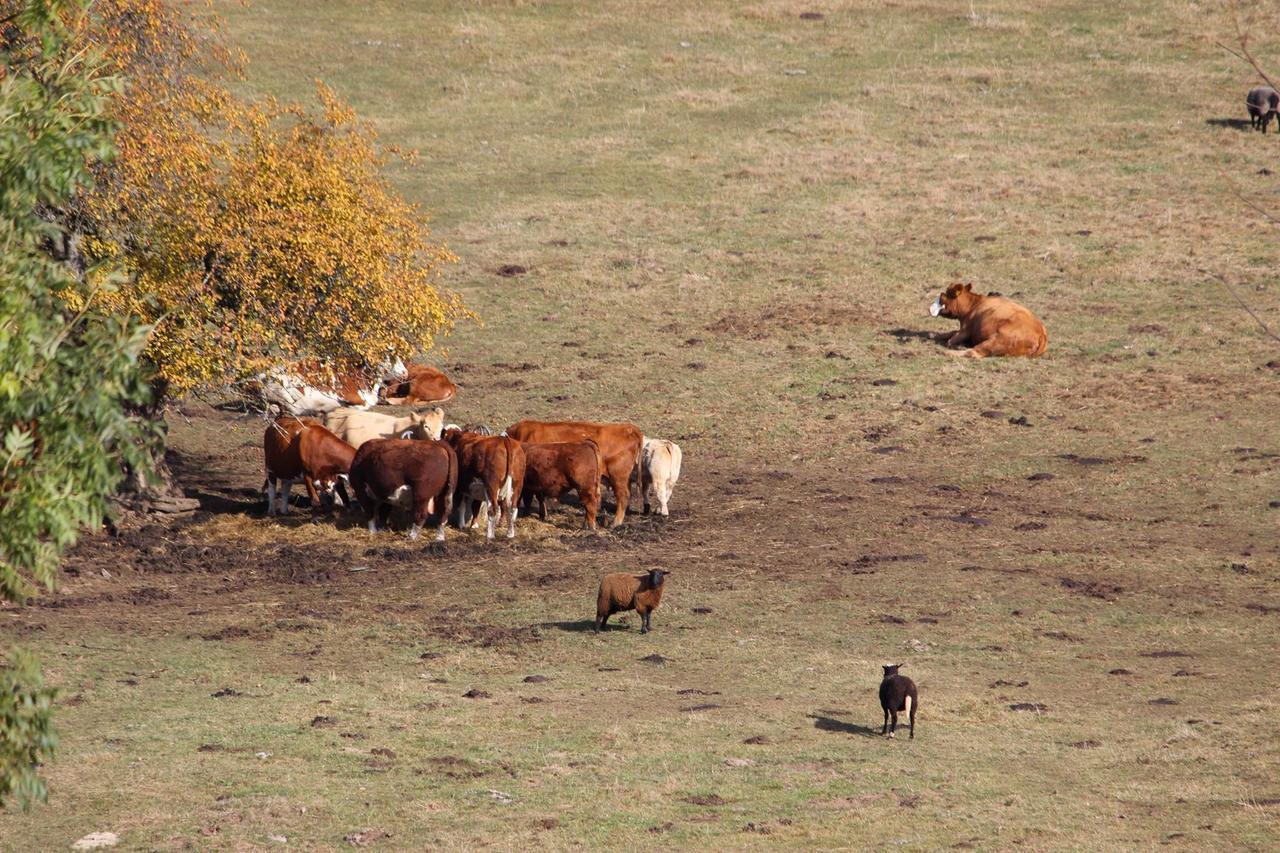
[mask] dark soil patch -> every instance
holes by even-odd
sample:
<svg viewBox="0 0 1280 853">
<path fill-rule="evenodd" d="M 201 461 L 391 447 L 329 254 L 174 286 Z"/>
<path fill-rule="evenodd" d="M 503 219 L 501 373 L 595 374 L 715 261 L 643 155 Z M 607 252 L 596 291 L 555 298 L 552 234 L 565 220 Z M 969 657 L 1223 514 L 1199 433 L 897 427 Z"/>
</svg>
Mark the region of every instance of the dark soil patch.
<svg viewBox="0 0 1280 853">
<path fill-rule="evenodd" d="M 745 738 L 742 742 L 749 745 L 768 745 L 774 742 L 766 736 L 760 735 Z"/>
<path fill-rule="evenodd" d="M 722 705 L 711 703 L 701 704 L 678 708 L 682 712 L 697 712 L 722 708 Z"/>
<path fill-rule="evenodd" d="M 1109 670 L 1108 674 L 1115 676 L 1126 676 L 1135 674 L 1131 671 L 1123 668 L 1117 668 Z"/>
<path fill-rule="evenodd" d="M 1084 581 L 1062 576 L 1060 580 L 1062 586 L 1067 589 L 1087 596 L 1108 601 L 1115 601 L 1118 594 L 1124 589 L 1117 585 L 1096 581 Z"/>
<path fill-rule="evenodd" d="M 652 664 L 664 664 L 672 660 L 659 654 L 655 653 L 638 659 L 640 662 L 644 662 Z"/>
<path fill-rule="evenodd" d="M 1012 687 L 1023 688 L 1028 686 L 1029 682 L 1025 681 L 1015 682 L 1004 680 L 998 680 L 993 682 L 989 685 L 991 688 L 1006 687 Z"/>
<path fill-rule="evenodd" d="M 1063 631 L 1050 631 L 1048 632 L 1041 632 L 1041 636 L 1050 639 L 1074 643 L 1078 643 L 1083 642 L 1083 638 Z"/>
<path fill-rule="evenodd" d="M 424 775 L 431 773 L 441 775 L 453 779 L 472 779 L 487 775 L 488 770 L 467 759 L 448 755 L 444 756 L 432 757 L 426 760 L 430 770 L 416 770 L 415 774 Z"/>
<path fill-rule="evenodd" d="M 560 825 L 560 821 L 556 818 L 543 818 L 536 821 L 535 826 L 542 830 L 552 830 L 557 829 Z"/>
<path fill-rule="evenodd" d="M 314 728 L 327 728 L 336 726 L 337 722 L 337 719 L 333 717 L 321 715 L 317 715 L 310 721 L 310 726 Z"/>
<path fill-rule="evenodd" d="M 938 517 L 943 520 L 947 520 L 957 524 L 961 524 L 978 527 L 984 527 L 990 525 L 990 520 L 969 514 L 968 512 L 963 512 L 957 515 L 945 516 Z"/>
<path fill-rule="evenodd" d="M 1148 701 L 1148 705 L 1167 706 L 1172 706 L 1180 704 L 1177 700 L 1166 697 L 1158 697 L 1160 698 L 1155 698 Z"/>
<path fill-rule="evenodd" d="M 1034 482 L 1049 481 L 1055 479 L 1055 475 L 1047 472 L 1038 472 L 1027 477 L 1027 480 Z"/>
<path fill-rule="evenodd" d="M 544 683 L 550 681 L 548 677 L 541 675 L 528 675 L 521 680 L 525 683 Z"/>
<path fill-rule="evenodd" d="M 870 482 L 874 484 L 878 484 L 899 485 L 907 482 L 904 478 L 897 476 L 884 476 L 871 478 Z"/>
<path fill-rule="evenodd" d="M 1194 656 L 1182 651 L 1172 650 L 1157 650 L 1140 654 L 1140 656 L 1148 658 L 1187 658 Z"/>
<path fill-rule="evenodd" d="M 516 264 L 507 264 L 500 267 L 496 270 L 496 274 L 503 277 L 516 277 L 527 273 L 528 269 L 522 265 Z"/>
<path fill-rule="evenodd" d="M 241 692 L 229 687 L 224 687 L 209 695 L 214 698 L 233 697 L 239 697 L 245 695 Z"/>
<path fill-rule="evenodd" d="M 1042 703 L 1015 703 L 1008 706 L 1010 710 L 1022 712 L 1024 711 L 1040 713 L 1048 710 L 1047 706 Z"/>
<path fill-rule="evenodd" d="M 1048 525 L 1041 522 L 1025 522 L 1014 526 L 1014 530 L 1023 532 L 1043 530 L 1047 529 Z"/>
<path fill-rule="evenodd" d="M 684 798 L 684 802 L 700 806 L 709 807 L 717 807 L 725 805 L 729 802 L 718 795 L 714 794 L 709 794 L 695 795 Z"/>
<path fill-rule="evenodd" d="M 1073 748 L 1082 749 L 1094 749 L 1100 747 L 1101 743 L 1096 740 L 1089 739 L 1073 742 L 1070 744 Z"/>
<path fill-rule="evenodd" d="M 484 699 L 491 698 L 491 694 L 489 692 L 475 688 L 473 688 L 461 695 L 465 698 L 478 699 Z"/>
<path fill-rule="evenodd" d="M 825 19 L 825 15 L 823 13 L 812 11 L 807 11 L 799 13 L 799 17 L 801 20 L 814 21 L 820 21 Z"/>
<path fill-rule="evenodd" d="M 906 620 L 896 616 L 888 614 L 882 614 L 878 617 L 878 621 L 882 623 L 900 625 L 906 624 Z"/>
<path fill-rule="evenodd" d="M 682 696 L 687 696 L 696 695 L 705 696 L 720 695 L 720 691 L 710 691 L 694 688 L 688 688 L 684 689 L 676 690 L 676 694 Z"/>
<path fill-rule="evenodd" d="M 691 609 L 692 613 L 700 615 L 706 615 L 713 613 L 712 608 L 706 607 L 695 607 Z"/>
</svg>

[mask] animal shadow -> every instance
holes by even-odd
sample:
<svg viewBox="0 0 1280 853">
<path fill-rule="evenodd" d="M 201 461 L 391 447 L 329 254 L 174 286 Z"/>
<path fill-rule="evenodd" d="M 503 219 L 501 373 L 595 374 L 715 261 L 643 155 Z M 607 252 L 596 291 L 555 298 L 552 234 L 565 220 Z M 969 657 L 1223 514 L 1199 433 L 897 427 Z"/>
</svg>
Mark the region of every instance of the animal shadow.
<svg viewBox="0 0 1280 853">
<path fill-rule="evenodd" d="M 933 342 L 943 346 L 951 335 L 953 331 L 935 332 L 924 330 L 902 328 L 882 330 L 886 336 L 894 337 L 901 341 L 912 338 L 924 341 Z"/>
<path fill-rule="evenodd" d="M 594 631 L 594 621 L 590 619 L 579 620 L 541 623 L 540 627 L 545 628 L 555 628 L 567 632 L 584 633 Z M 616 627 L 621 627 L 606 624 L 602 631 L 608 631 Z"/>
<path fill-rule="evenodd" d="M 812 713 L 809 717 L 815 721 L 813 726 L 820 730 L 835 733 L 854 734 L 866 737 L 881 737 L 879 730 L 856 724 L 844 722 L 833 718 Z"/>
<path fill-rule="evenodd" d="M 1248 119 L 1234 118 L 1211 118 L 1205 120 L 1205 123 L 1210 126 L 1222 128 L 1227 128 L 1239 131 L 1250 131 L 1253 129 Z"/>
</svg>

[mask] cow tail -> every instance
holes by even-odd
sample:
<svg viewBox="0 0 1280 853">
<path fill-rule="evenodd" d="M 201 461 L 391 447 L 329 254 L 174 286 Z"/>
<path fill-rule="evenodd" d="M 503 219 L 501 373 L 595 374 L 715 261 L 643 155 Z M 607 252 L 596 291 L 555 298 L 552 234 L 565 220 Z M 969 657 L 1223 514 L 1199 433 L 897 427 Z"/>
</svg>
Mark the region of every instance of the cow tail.
<svg viewBox="0 0 1280 853">
<path fill-rule="evenodd" d="M 447 480 L 444 501 L 444 519 L 452 514 L 454 496 L 457 488 L 459 476 L 459 465 L 457 455 L 451 446 L 445 444 L 449 460 Z"/>
<path fill-rule="evenodd" d="M 512 463 L 514 454 L 513 439 L 507 436 L 503 436 L 504 445 L 506 450 L 506 474 L 499 491 L 498 496 L 501 501 L 504 490 L 507 494 L 508 500 L 515 501 L 516 497 L 513 493 L 514 486 L 512 480 Z"/>
</svg>

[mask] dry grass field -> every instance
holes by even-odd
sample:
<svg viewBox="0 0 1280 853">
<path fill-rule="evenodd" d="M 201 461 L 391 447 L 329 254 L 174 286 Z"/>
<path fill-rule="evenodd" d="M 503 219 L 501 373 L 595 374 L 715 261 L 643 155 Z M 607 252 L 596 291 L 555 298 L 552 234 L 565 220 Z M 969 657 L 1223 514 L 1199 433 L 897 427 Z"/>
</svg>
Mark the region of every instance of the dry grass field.
<svg viewBox="0 0 1280 853">
<path fill-rule="evenodd" d="M 409 848 L 673 848 L 1276 849 L 1280 844 L 1280 344 L 1268 340 L 1212 277 L 1223 275 L 1268 319 L 1280 309 L 1276 231 L 1236 195 L 1280 207 L 1280 138 L 1249 133 L 1242 100 L 1253 79 L 1241 62 L 1201 37 L 1223 23 L 1213 3 L 1133 2 L 372 2 L 216 3 L 250 62 L 246 88 L 300 98 L 322 77 L 395 143 L 420 152 L 393 180 L 431 213 L 434 233 L 462 258 L 447 279 L 480 315 L 433 354 L 463 389 L 450 419 L 504 426 L 524 416 L 625 419 L 685 447 L 685 471 L 668 520 L 636 517 L 619 531 L 582 533 L 575 506 L 520 523 L 518 540 L 491 544 L 454 530 L 443 547 L 365 532 L 360 516 L 263 518 L 260 419 L 190 401 L 171 415 L 173 465 L 203 508 L 193 518 L 89 539 L 70 557 L 59 593 L 0 613 L 0 638 L 34 648 L 63 692 L 49 806 L 0 816 L 0 848 L 60 849 L 93 830 L 116 831 L 128 849 Z M 935 292 L 956 278 L 1017 298 L 1046 320 L 1050 350 L 1042 360 L 957 360 L 929 338 L 955 324 L 927 316 Z M 657 566 L 674 571 L 652 633 L 589 630 L 599 575 Z M 898 660 L 921 687 L 917 738 L 880 739 L 879 664 Z"/>
</svg>

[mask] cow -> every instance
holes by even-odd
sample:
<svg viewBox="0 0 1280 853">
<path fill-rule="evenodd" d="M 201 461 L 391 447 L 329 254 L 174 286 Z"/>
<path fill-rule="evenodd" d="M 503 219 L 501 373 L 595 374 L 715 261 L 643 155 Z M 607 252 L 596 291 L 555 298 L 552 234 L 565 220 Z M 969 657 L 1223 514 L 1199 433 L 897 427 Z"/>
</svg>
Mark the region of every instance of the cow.
<svg viewBox="0 0 1280 853">
<path fill-rule="evenodd" d="M 651 488 L 655 492 L 659 505 L 659 512 L 664 517 L 669 515 L 668 502 L 680 475 L 682 460 L 682 449 L 676 444 L 668 440 L 644 437 L 640 463 L 637 467 L 639 486 L 645 515 L 650 512 L 649 493 Z"/>
<path fill-rule="evenodd" d="M 601 474 L 604 464 L 598 445 L 591 439 L 581 441 L 521 444 L 527 459 L 521 501 L 526 505 L 534 498 L 538 499 L 540 519 L 546 521 L 546 499 L 559 500 L 568 490 L 576 491 L 585 513 L 585 527 L 596 530 L 600 502 Z"/>
<path fill-rule="evenodd" d="M 382 397 L 389 405 L 436 405 L 452 402 L 457 396 L 457 387 L 440 369 L 420 364 L 410 364 L 406 367 L 400 362 L 396 363 L 404 371 L 404 375 L 396 380 L 388 382 L 382 393 Z"/>
<path fill-rule="evenodd" d="M 277 495 L 282 503 L 281 513 L 288 514 L 290 493 L 294 479 L 303 479 L 313 508 L 321 506 L 320 491 L 327 495 L 340 495 L 344 504 L 349 502 L 341 481 L 349 472 L 356 449 L 336 436 L 317 421 L 286 416 L 275 420 L 266 427 L 263 439 L 264 457 L 267 479 L 268 516 L 276 515 Z"/>
<path fill-rule="evenodd" d="M 930 314 L 960 321 L 960 329 L 947 339 L 947 346 L 953 348 L 948 354 L 965 357 L 1014 356 L 1038 357 L 1046 351 L 1048 338 L 1044 325 L 1032 312 L 1019 304 L 997 294 L 984 295 L 973 291 L 971 284 L 952 283 L 930 305 Z"/>
<path fill-rule="evenodd" d="M 350 468 L 349 480 L 356 497 L 369 518 L 368 527 L 371 533 L 379 530 L 378 514 L 383 513 L 382 525 L 387 523 L 392 504 L 411 507 L 413 512 L 413 523 L 408 535 L 411 540 L 416 539 L 428 515 L 438 512 L 436 541 L 444 541 L 446 521 L 451 511 L 458 478 L 457 457 L 449 443 L 431 440 L 373 439 L 362 445 L 356 452 Z"/>
<path fill-rule="evenodd" d="M 414 413 L 401 417 L 353 408 L 342 408 L 328 414 L 325 419 L 326 426 L 341 438 L 358 448 L 368 441 L 377 438 L 395 438 L 438 439 L 444 423 L 444 409 L 437 408 L 427 413 Z"/>
<path fill-rule="evenodd" d="M 614 526 L 624 523 L 630 500 L 630 481 L 641 454 L 643 434 L 635 425 L 627 423 L 600 423 L 567 421 L 551 422 L 531 420 L 523 420 L 508 427 L 506 433 L 523 443 L 540 443 L 591 440 L 597 444 L 603 461 L 602 475 L 613 491 L 616 499 Z"/>
<path fill-rule="evenodd" d="M 349 372 L 340 373 L 315 360 L 304 360 L 260 374 L 255 379 L 256 388 L 265 403 L 277 406 L 282 413 L 297 416 L 326 413 L 342 407 L 368 408 L 377 404 L 381 388 L 386 380 L 380 379 L 372 384 L 362 375 Z M 403 363 L 383 365 L 379 373 L 390 376 L 393 381 L 403 377 L 398 374 L 405 372 Z"/>
<path fill-rule="evenodd" d="M 526 455 L 519 442 L 507 436 L 484 436 L 464 431 L 455 427 L 444 432 L 443 439 L 453 447 L 458 458 L 458 481 L 455 499 L 459 507 L 459 527 L 466 528 L 471 499 L 482 500 L 482 511 L 486 516 L 486 539 L 493 540 L 500 513 L 507 519 L 507 539 L 515 538 L 515 526 L 518 510 L 516 504 L 521 494 L 525 477 Z"/>
</svg>

